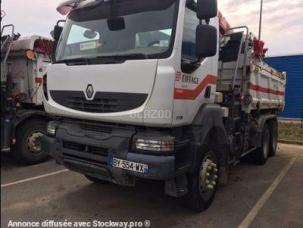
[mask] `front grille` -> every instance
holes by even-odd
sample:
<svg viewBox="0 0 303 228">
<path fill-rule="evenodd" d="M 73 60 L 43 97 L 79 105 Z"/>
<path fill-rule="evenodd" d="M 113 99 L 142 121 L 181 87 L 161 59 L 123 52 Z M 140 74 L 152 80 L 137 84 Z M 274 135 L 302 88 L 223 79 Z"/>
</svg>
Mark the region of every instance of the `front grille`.
<svg viewBox="0 0 303 228">
<path fill-rule="evenodd" d="M 112 128 L 110 127 L 102 126 L 98 125 L 84 124 L 80 124 L 80 128 L 83 130 L 96 132 L 103 133 L 111 134 L 112 132 Z"/>
<path fill-rule="evenodd" d="M 66 150 L 63 150 L 63 160 L 67 159 L 68 160 L 73 160 L 81 162 L 93 164 L 98 166 L 107 165 L 108 153 L 108 149 L 100 147 L 98 147 L 90 146 L 72 142 L 64 141 L 63 144 L 63 148 Z"/>
<path fill-rule="evenodd" d="M 147 98 L 147 94 L 122 93 L 117 93 L 97 92 L 93 100 L 87 100 L 83 91 L 50 91 L 51 96 L 54 101 L 59 104 L 68 108 L 80 111 L 94 113 L 111 113 L 132 110 L 139 107 L 143 105 Z"/>
<path fill-rule="evenodd" d="M 67 141 L 63 142 L 63 146 L 64 148 L 78 151 L 85 151 L 85 145 L 80 144 L 71 142 L 65 142 Z"/>
<path fill-rule="evenodd" d="M 78 97 L 74 96 L 76 97 L 68 97 L 65 102 L 66 102 L 65 106 L 69 107 L 69 108 L 81 111 L 84 111 L 96 113 L 104 113 L 115 112 L 117 111 L 118 101 L 115 99 L 102 99 L 96 98 L 92 101 L 88 101 L 85 97 Z"/>
</svg>

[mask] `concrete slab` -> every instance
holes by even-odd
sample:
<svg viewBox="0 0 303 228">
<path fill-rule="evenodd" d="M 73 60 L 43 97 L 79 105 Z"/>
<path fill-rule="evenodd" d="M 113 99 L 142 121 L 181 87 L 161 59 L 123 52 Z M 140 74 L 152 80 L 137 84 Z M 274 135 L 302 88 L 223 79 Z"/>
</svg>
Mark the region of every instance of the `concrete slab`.
<svg viewBox="0 0 303 228">
<path fill-rule="evenodd" d="M 2 218 L 1 227 L 7 227 L 9 220 L 16 221 L 41 221 L 52 219 L 58 221 L 91 221 L 96 219 L 102 221 L 138 221 L 151 220 L 151 227 L 237 227 L 243 220 L 286 165 L 293 157 L 298 157 L 298 159 L 253 221 L 250 227 L 276 227 L 285 224 L 281 227 L 302 227 L 303 219 L 303 198 L 300 193 L 303 188 L 302 167 L 303 146 L 280 145 L 280 150 L 276 157 L 270 159 L 265 166 L 258 166 L 248 163 L 242 163 L 232 169 L 228 186 L 220 187 L 213 205 L 205 213 L 195 214 L 184 206 L 181 200 L 171 198 L 164 195 L 163 190 L 164 185 L 160 182 L 140 181 L 135 188 L 125 188 L 113 185 L 98 185 L 90 183 L 81 175 L 71 172 L 67 172 L 3 188 L 1 196 L 1 212 Z M 15 166 L 3 169 L 1 185 L 14 181 L 63 169 L 51 161 L 47 163 L 32 167 L 23 167 Z"/>
</svg>

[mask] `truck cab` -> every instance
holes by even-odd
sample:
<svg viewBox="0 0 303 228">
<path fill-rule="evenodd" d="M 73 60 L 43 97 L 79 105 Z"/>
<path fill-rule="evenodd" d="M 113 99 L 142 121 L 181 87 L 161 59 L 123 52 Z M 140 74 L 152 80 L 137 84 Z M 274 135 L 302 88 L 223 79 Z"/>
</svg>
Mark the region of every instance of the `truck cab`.
<svg viewBox="0 0 303 228">
<path fill-rule="evenodd" d="M 262 130 L 268 120 L 275 123 L 277 107 L 268 108 L 260 118 L 260 108 L 253 113 L 250 108 L 243 106 L 242 96 L 246 91 L 245 86 L 238 88 L 234 82 L 236 76 L 231 75 L 230 90 L 217 90 L 218 82 L 224 80 L 226 68 L 220 68 L 223 62 L 220 57 L 224 45 L 220 42 L 225 34 L 219 33 L 222 29 L 216 1 L 210 0 L 187 1 L 183 0 L 136 0 L 118 1 L 68 1 L 58 6 L 58 11 L 68 13 L 63 30 L 56 25 L 54 33 L 57 45 L 54 61 L 44 76 L 45 85 L 44 90 L 46 111 L 60 118 L 48 124 L 47 135 L 43 139 L 43 149 L 59 162 L 70 169 L 83 174 L 89 179 L 95 182 L 109 182 L 132 187 L 139 178 L 165 181 L 165 194 L 176 197 L 187 196 L 191 207 L 198 211 L 208 208 L 213 200 L 219 181 L 226 180 L 229 165 L 237 162 L 244 154 L 257 150 L 256 154 L 266 160 L 267 147 L 273 137 L 268 134 L 268 129 L 264 135 Z M 246 33 L 241 40 L 233 70 L 237 72 L 247 70 L 250 62 L 241 63 L 240 50 L 249 50 L 250 34 Z M 226 34 L 231 34 L 234 30 L 226 28 Z M 256 141 L 248 140 L 254 136 Z M 264 123 L 258 124 L 261 119 Z"/>
</svg>

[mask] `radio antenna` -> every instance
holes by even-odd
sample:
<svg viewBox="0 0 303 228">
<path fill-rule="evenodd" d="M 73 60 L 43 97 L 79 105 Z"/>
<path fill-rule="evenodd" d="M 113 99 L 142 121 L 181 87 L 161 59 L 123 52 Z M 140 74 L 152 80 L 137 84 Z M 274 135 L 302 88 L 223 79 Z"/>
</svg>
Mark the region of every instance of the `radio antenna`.
<svg viewBox="0 0 303 228">
<path fill-rule="evenodd" d="M 258 36 L 259 40 L 261 40 L 262 27 L 262 23 L 263 11 L 263 0 L 261 0 L 260 12 L 259 27 L 259 38 Z"/>
</svg>

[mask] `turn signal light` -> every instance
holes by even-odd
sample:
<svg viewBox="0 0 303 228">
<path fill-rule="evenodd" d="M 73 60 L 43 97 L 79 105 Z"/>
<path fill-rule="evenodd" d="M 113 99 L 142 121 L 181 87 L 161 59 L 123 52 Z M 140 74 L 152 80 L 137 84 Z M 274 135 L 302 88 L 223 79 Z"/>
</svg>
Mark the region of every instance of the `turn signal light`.
<svg viewBox="0 0 303 228">
<path fill-rule="evenodd" d="M 32 61 L 36 60 L 36 56 L 35 52 L 31 50 L 28 50 L 27 49 L 26 54 L 27 59 L 32 60 Z"/>
<path fill-rule="evenodd" d="M 135 144 L 136 149 L 139 150 L 149 151 L 164 152 L 169 152 L 174 151 L 174 139 L 172 138 L 168 139 L 136 139 Z"/>
</svg>

